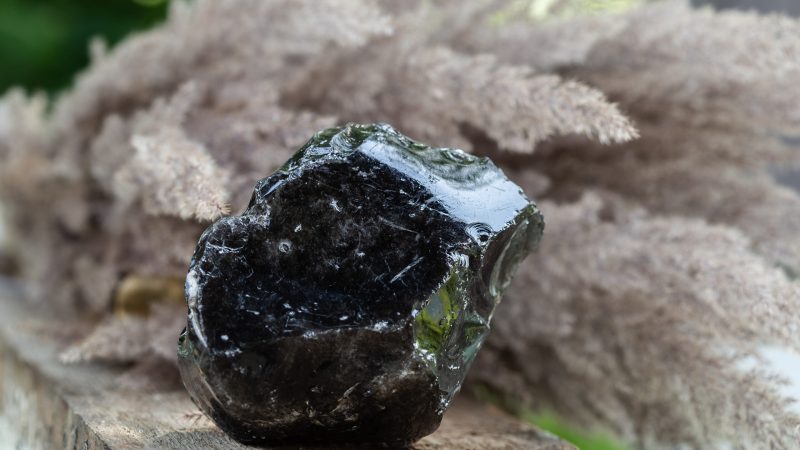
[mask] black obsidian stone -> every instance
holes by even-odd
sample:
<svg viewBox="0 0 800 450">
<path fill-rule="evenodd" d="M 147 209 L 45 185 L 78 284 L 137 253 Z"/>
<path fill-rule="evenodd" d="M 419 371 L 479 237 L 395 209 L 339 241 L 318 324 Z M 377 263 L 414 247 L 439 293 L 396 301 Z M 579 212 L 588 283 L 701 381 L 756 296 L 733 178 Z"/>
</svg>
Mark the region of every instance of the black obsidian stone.
<svg viewBox="0 0 800 450">
<path fill-rule="evenodd" d="M 179 342 L 179 361 L 184 382 L 196 404 L 237 441 L 253 444 L 300 442 L 358 442 L 404 444 L 434 432 L 488 332 L 491 315 L 518 264 L 539 240 L 544 226 L 539 210 L 491 161 L 451 149 L 432 148 L 410 140 L 386 124 L 354 125 L 319 132 L 276 173 L 258 182 L 247 210 L 240 216 L 222 218 L 207 229 L 200 239 L 187 276 L 188 325 Z"/>
</svg>

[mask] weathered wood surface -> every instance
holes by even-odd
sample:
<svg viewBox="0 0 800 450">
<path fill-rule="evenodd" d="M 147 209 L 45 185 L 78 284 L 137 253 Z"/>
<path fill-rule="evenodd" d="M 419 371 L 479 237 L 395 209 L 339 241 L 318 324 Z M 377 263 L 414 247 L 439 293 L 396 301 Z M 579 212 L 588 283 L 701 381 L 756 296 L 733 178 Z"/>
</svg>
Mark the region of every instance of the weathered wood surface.
<svg viewBox="0 0 800 450">
<path fill-rule="evenodd" d="M 81 324 L 58 323 L 56 318 L 45 319 L 23 307 L 16 294 L 0 280 L 0 434 L 0 448 L 45 449 L 73 448 L 82 450 L 143 448 L 164 449 L 193 449 L 197 448 L 238 449 L 247 448 L 229 439 L 198 411 L 175 378 L 173 368 L 152 366 L 144 368 L 114 367 L 99 364 L 63 365 L 56 356 L 70 340 L 70 331 Z M 510 449 L 567 450 L 573 447 L 521 423 L 493 408 L 466 398 L 459 398 L 446 416 L 440 429 L 414 446 L 415 450 L 435 450 L 446 449 L 473 450 Z"/>
</svg>

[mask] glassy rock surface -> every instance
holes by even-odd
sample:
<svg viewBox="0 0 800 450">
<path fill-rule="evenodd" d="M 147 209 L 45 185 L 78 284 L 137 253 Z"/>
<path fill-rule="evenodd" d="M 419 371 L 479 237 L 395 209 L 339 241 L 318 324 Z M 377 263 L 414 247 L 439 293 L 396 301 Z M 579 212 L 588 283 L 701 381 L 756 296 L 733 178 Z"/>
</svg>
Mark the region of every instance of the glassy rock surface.
<svg viewBox="0 0 800 450">
<path fill-rule="evenodd" d="M 296 442 L 362 442 L 409 443 L 434 431 L 487 334 L 491 315 L 518 264 L 538 241 L 544 225 L 538 209 L 492 162 L 452 149 L 432 148 L 412 141 L 385 124 L 348 126 L 319 132 L 276 173 L 258 182 L 250 204 L 243 215 L 218 219 L 200 238 L 185 284 L 189 308 L 188 325 L 178 344 L 182 378 L 194 401 L 226 432 L 241 442 L 256 444 Z"/>
</svg>

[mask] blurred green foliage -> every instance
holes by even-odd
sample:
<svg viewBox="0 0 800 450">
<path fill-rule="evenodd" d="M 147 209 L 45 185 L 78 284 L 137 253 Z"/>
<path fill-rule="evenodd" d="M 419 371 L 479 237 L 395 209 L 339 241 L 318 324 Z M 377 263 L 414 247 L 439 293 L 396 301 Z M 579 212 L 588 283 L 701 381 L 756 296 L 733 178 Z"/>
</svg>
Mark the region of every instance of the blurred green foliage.
<svg viewBox="0 0 800 450">
<path fill-rule="evenodd" d="M 544 411 L 536 412 L 524 406 L 515 399 L 499 395 L 486 385 L 470 386 L 469 393 L 478 399 L 495 405 L 509 413 L 576 446 L 580 450 L 628 450 L 628 447 L 621 443 L 609 433 L 601 430 L 581 430 L 567 423 L 552 412 Z"/>
<path fill-rule="evenodd" d="M 95 36 L 101 36 L 110 44 L 116 43 L 132 31 L 145 29 L 162 20 L 166 14 L 167 0 L 0 0 L 0 94 L 12 86 L 22 86 L 32 90 L 44 90 L 52 93 L 69 85 L 77 71 L 85 67 L 88 62 L 88 41 Z"/>
<path fill-rule="evenodd" d="M 583 430 L 578 430 L 566 424 L 555 415 L 550 413 L 535 413 L 526 412 L 521 414 L 522 418 L 549 432 L 573 444 L 581 450 L 626 450 L 626 447 L 617 441 L 609 434 L 603 432 L 597 431 L 592 432 Z"/>
</svg>

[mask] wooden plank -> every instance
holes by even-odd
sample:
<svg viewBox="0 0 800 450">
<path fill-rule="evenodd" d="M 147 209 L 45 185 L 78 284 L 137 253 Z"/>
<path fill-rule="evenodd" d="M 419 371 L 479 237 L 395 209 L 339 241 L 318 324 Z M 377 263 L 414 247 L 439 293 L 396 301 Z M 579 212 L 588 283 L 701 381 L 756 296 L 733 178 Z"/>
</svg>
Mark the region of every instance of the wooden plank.
<svg viewBox="0 0 800 450">
<path fill-rule="evenodd" d="M 8 283 L 0 283 L 0 443 L 0 448 L 47 449 L 80 449 L 84 450 L 148 448 L 159 449 L 192 449 L 197 448 L 240 449 L 249 448 L 232 441 L 202 415 L 174 377 L 174 368 L 152 365 L 137 369 L 98 364 L 62 365 L 56 357 L 69 340 L 69 328 L 75 329 L 82 324 L 71 325 L 33 313 L 20 302 Z M 437 432 L 414 445 L 415 450 L 489 450 L 496 449 L 567 450 L 573 447 L 517 421 L 494 408 L 464 397 L 457 399 Z"/>
</svg>

